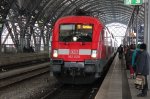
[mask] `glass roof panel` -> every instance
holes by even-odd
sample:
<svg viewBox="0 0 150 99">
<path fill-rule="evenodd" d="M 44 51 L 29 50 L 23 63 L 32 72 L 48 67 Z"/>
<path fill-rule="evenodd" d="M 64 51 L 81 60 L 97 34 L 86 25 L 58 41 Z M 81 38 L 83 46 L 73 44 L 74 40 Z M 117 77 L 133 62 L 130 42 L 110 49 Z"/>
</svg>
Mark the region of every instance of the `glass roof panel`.
<svg viewBox="0 0 150 99">
<path fill-rule="evenodd" d="M 107 24 L 106 27 L 108 27 L 108 28 L 112 33 L 117 40 L 118 41 L 118 45 L 120 45 L 122 41 L 122 40 L 124 37 L 126 32 L 127 26 L 123 24 L 117 23 L 110 23 L 112 24 Z"/>
</svg>

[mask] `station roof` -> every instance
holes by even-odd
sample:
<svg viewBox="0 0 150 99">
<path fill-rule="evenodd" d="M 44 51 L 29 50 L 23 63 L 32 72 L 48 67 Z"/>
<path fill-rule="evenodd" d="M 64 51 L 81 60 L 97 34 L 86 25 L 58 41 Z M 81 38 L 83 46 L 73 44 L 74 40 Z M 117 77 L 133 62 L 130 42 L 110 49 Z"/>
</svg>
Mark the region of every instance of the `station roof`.
<svg viewBox="0 0 150 99">
<path fill-rule="evenodd" d="M 12 9 L 16 16 L 17 15 L 26 15 L 36 17 L 38 17 L 39 21 L 41 19 L 45 19 L 52 20 L 52 21 L 57 19 L 60 17 L 73 14 L 76 9 L 82 9 L 89 12 L 94 16 L 100 18 L 100 19 L 103 23 L 108 24 L 114 22 L 118 22 L 127 25 L 130 19 L 133 12 L 135 6 L 129 6 L 124 4 L 124 0 L 1 0 L 1 2 L 0 7 L 1 5 L 0 13 L 1 17 L 6 17 L 10 11 L 8 10 Z M 140 17 L 143 17 L 143 13 L 142 11 Z M 142 8 L 141 8 L 139 9 L 144 9 Z"/>
<path fill-rule="evenodd" d="M 144 22 L 144 7 L 143 5 L 137 6 L 126 5 L 124 4 L 124 0 L 0 0 L 0 23 L 3 23 L 9 21 L 13 24 L 16 25 L 21 28 L 25 28 L 29 26 L 36 27 L 35 24 L 37 24 L 42 27 L 46 26 L 50 28 L 51 29 L 52 28 L 55 21 L 62 16 L 73 15 L 76 10 L 81 9 L 85 11 L 90 13 L 92 16 L 97 17 L 106 25 L 114 22 L 123 24 L 127 26 L 129 26 L 133 23 L 137 24 L 136 23 L 135 18 L 138 17 L 138 23 L 143 24 Z M 25 26 L 23 26 L 19 25 L 19 21 L 21 21 L 23 22 Z M 21 16 L 23 18 L 20 20 Z"/>
</svg>

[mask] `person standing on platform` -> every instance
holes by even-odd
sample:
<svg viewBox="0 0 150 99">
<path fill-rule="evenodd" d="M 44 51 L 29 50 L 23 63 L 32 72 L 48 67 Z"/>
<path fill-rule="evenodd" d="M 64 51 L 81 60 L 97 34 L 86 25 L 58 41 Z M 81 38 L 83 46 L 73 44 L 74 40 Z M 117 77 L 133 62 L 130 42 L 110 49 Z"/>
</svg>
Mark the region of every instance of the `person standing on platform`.
<svg viewBox="0 0 150 99">
<path fill-rule="evenodd" d="M 141 52 L 140 49 L 140 44 L 138 44 L 136 48 L 133 52 L 132 57 L 132 66 L 135 72 L 136 73 L 136 66 L 137 60 Z M 136 75 L 136 74 L 135 74 L 135 75 Z"/>
<path fill-rule="evenodd" d="M 147 76 L 148 74 L 149 76 L 149 69 L 150 63 L 149 65 L 150 57 L 147 51 L 146 50 L 146 43 L 145 45 L 144 43 L 140 45 L 141 54 L 139 56 L 137 60 L 136 69 L 137 76 L 138 75 L 143 75 L 145 78 L 145 85 L 143 87 L 142 92 L 137 95 L 139 97 L 143 97 L 147 96 L 148 87 Z"/>
<path fill-rule="evenodd" d="M 119 55 L 119 59 L 121 59 L 123 55 L 123 46 L 121 44 L 118 49 Z"/>
<path fill-rule="evenodd" d="M 127 44 L 124 48 L 124 52 L 126 63 L 126 69 L 129 70 L 129 67 L 127 61 L 127 52 L 130 50 L 128 45 Z"/>
<path fill-rule="evenodd" d="M 134 74 L 134 70 L 132 66 L 132 56 L 134 49 L 135 48 L 133 44 L 131 44 L 130 47 L 127 52 L 126 61 L 127 67 L 129 67 L 130 71 L 130 77 L 128 78 L 133 78 Z"/>
</svg>

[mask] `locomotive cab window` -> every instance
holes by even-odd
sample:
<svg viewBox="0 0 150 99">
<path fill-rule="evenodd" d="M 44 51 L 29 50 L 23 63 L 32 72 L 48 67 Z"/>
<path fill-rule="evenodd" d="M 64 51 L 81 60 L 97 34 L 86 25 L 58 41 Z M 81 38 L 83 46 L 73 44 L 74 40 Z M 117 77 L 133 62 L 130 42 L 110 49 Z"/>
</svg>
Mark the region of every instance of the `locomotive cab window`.
<svg viewBox="0 0 150 99">
<path fill-rule="evenodd" d="M 64 42 L 92 42 L 92 35 L 93 29 L 93 25 L 89 24 L 62 24 L 60 25 L 59 36 L 59 41 Z"/>
</svg>

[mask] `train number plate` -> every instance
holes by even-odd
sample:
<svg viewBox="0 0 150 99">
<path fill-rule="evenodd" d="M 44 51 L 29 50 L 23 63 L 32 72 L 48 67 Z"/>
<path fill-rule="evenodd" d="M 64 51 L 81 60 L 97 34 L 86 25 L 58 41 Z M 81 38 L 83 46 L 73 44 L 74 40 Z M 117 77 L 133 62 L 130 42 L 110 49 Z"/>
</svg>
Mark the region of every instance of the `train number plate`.
<svg viewBox="0 0 150 99">
<path fill-rule="evenodd" d="M 71 49 L 69 50 L 69 54 L 68 58 L 80 58 L 79 54 L 79 50 L 77 49 Z"/>
<path fill-rule="evenodd" d="M 72 55 L 79 55 L 79 50 L 77 49 L 70 49 L 69 54 Z"/>
</svg>

